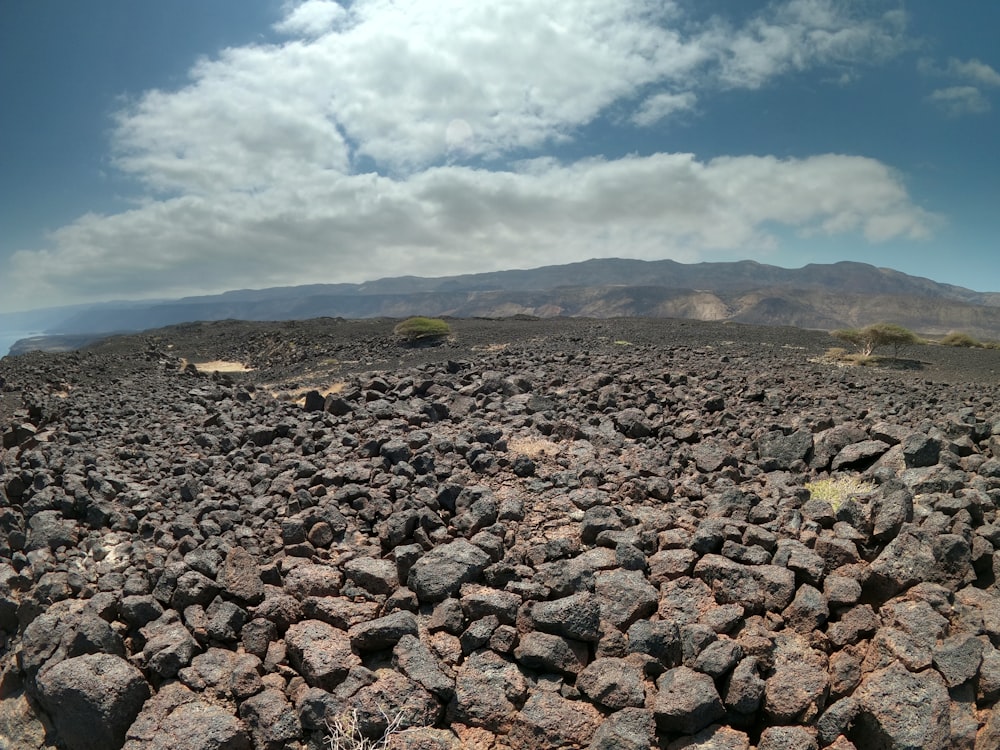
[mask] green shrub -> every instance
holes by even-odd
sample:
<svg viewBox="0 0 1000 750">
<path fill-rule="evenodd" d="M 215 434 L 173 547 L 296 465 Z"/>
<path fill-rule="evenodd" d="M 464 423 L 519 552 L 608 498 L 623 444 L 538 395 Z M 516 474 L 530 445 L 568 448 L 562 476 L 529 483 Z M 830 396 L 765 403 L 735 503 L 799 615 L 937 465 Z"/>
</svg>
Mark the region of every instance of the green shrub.
<svg viewBox="0 0 1000 750">
<path fill-rule="evenodd" d="M 839 329 L 831 332 L 832 336 L 853 346 L 865 357 L 870 357 L 876 348 L 888 346 L 893 347 L 893 356 L 897 357 L 904 348 L 910 345 L 921 343 L 920 338 L 904 327 L 889 323 L 877 323 L 861 329 Z"/>
<path fill-rule="evenodd" d="M 951 331 L 938 342 L 942 345 L 956 347 L 979 348 L 983 346 L 981 342 L 966 333 Z"/>
<path fill-rule="evenodd" d="M 394 333 L 408 342 L 416 342 L 431 341 L 449 336 L 452 328 L 444 320 L 419 316 L 410 318 L 399 323 L 394 329 Z"/>
</svg>

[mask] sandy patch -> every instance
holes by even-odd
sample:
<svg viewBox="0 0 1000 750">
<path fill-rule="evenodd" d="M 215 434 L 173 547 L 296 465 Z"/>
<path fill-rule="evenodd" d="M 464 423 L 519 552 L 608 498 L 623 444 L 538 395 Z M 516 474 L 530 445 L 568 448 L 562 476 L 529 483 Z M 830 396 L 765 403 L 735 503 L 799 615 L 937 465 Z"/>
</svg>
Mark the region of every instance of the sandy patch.
<svg viewBox="0 0 1000 750">
<path fill-rule="evenodd" d="M 289 390 L 283 390 L 276 384 L 266 388 L 272 397 L 285 401 L 291 401 L 303 406 L 305 402 L 305 394 L 310 391 L 317 390 L 324 399 L 330 395 L 341 393 L 346 387 L 346 382 L 336 382 L 323 386 L 305 386 Z"/>
<path fill-rule="evenodd" d="M 244 363 L 234 361 L 216 360 L 201 363 L 197 362 L 192 363 L 199 372 L 209 373 L 214 372 L 224 373 L 229 372 L 249 372 L 253 370 Z"/>
</svg>

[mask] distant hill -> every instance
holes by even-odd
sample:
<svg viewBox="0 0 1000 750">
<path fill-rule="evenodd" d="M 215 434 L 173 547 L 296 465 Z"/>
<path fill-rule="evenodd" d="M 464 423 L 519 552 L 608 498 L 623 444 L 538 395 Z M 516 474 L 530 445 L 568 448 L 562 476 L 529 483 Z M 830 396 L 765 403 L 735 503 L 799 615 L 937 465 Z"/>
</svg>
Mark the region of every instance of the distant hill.
<svg viewBox="0 0 1000 750">
<path fill-rule="evenodd" d="M 509 315 L 615 317 L 629 316 L 674 317 L 825 329 L 889 321 L 928 335 L 960 330 L 988 340 L 1000 338 L 1000 293 L 982 293 L 862 263 L 811 264 L 796 270 L 749 261 L 687 264 L 667 260 L 596 259 L 564 265 L 436 278 L 405 277 L 386 278 L 360 284 L 325 284 L 238 291 L 166 301 L 113 303 L 19 314 L 18 327 L 32 327 L 22 316 L 37 314 L 42 324 L 33 326 L 50 334 L 74 335 L 143 330 L 192 320 L 279 320 L 321 317 L 403 317 L 416 314 L 463 317 L 501 317 Z"/>
</svg>

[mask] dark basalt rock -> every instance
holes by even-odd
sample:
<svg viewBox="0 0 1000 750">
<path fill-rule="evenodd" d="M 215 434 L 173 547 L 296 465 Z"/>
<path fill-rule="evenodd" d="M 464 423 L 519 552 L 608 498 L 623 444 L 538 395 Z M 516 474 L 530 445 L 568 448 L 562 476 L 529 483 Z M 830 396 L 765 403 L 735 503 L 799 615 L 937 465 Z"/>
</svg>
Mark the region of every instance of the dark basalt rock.
<svg viewBox="0 0 1000 750">
<path fill-rule="evenodd" d="M 398 714 L 411 747 L 601 748 L 978 748 L 997 746 L 1000 691 L 1000 428 L 995 351 L 920 350 L 921 369 L 832 369 L 817 359 L 830 344 L 825 333 L 672 321 L 454 320 L 455 338 L 437 348 L 400 348 L 391 337 L 392 321 L 194 324 L 117 339 L 74 353 L 28 355 L 0 360 L 0 673 L 0 743 L 42 735 L 56 748 L 243 750 L 327 746 L 328 722 L 356 713 L 361 731 L 374 742 Z M 240 360 L 255 370 L 234 376 L 202 374 L 179 358 Z M 860 479 L 866 488 L 822 498 L 807 482 Z"/>
<path fill-rule="evenodd" d="M 56 730 L 69 750 L 102 750 L 109 747 L 122 747 L 128 729 L 140 712 L 144 703 L 150 694 L 150 688 L 140 671 L 118 655 L 98 653 L 75 657 L 62 661 L 41 673 L 37 680 L 38 698 L 51 717 Z"/>
</svg>

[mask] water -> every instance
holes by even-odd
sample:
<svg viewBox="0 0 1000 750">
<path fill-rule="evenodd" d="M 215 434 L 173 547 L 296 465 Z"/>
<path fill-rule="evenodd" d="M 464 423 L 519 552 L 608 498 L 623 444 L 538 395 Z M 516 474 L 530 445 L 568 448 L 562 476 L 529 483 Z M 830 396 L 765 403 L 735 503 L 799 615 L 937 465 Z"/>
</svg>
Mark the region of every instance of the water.
<svg viewBox="0 0 1000 750">
<path fill-rule="evenodd" d="M 11 346 L 17 341 L 23 338 L 40 335 L 40 332 L 34 331 L 10 331 L 0 330 L 0 357 L 7 355 Z"/>
</svg>

